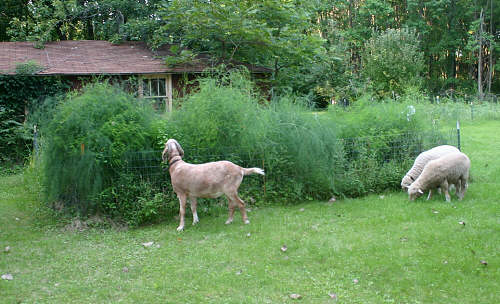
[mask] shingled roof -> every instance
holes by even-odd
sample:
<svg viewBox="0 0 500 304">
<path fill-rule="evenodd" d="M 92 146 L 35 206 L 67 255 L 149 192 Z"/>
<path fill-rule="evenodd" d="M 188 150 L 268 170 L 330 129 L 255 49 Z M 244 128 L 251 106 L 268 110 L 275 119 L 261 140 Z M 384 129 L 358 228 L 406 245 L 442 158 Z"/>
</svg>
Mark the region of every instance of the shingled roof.
<svg viewBox="0 0 500 304">
<path fill-rule="evenodd" d="M 16 64 L 34 61 L 44 68 L 36 75 L 97 75 L 101 74 L 118 75 L 165 73 L 199 73 L 212 66 L 211 62 L 207 57 L 199 56 L 192 62 L 169 68 L 162 57 L 171 55 L 168 45 L 156 51 L 152 51 L 143 42 L 125 42 L 118 44 L 113 44 L 107 41 L 80 40 L 78 41 L 67 41 L 47 42 L 43 49 L 34 48 L 33 42 L 0 42 L 0 74 L 15 74 Z M 269 72 L 268 68 L 246 65 L 251 72 L 262 73 Z"/>
</svg>

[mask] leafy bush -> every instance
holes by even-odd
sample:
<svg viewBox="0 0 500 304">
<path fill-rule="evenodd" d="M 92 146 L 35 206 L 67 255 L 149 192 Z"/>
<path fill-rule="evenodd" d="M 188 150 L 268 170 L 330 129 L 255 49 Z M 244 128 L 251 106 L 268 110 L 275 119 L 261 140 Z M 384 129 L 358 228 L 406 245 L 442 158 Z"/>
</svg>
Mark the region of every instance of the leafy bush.
<svg viewBox="0 0 500 304">
<path fill-rule="evenodd" d="M 144 150 L 157 148 L 157 132 L 156 117 L 151 107 L 145 105 L 140 101 L 118 89 L 106 84 L 91 84 L 84 88 L 81 94 L 69 94 L 56 108 L 52 120 L 44 125 L 42 132 L 43 139 L 42 146 L 42 164 L 43 180 L 48 201 L 58 201 L 64 206 L 84 214 L 99 212 L 116 215 L 98 199 L 101 192 L 115 185 L 124 169 L 125 155 L 128 151 Z"/>
<path fill-rule="evenodd" d="M 164 218 L 165 214 L 174 212 L 174 206 L 177 207 L 177 204 L 168 204 L 175 200 L 173 192 L 161 188 L 159 184 L 140 178 L 133 174 L 121 173 L 114 182 L 112 186 L 101 191 L 95 199 L 99 204 L 101 212 L 109 217 L 122 220 L 130 227 L 135 227 L 142 224 L 156 222 Z M 166 186 L 167 182 L 162 185 Z"/>
</svg>

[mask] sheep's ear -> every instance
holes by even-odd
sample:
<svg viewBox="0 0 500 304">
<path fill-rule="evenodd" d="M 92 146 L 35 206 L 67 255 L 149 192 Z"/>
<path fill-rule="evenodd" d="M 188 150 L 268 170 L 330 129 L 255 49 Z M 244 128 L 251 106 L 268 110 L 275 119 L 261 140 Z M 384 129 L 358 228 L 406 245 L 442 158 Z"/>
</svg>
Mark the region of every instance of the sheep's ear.
<svg viewBox="0 0 500 304">
<path fill-rule="evenodd" d="M 184 152 L 180 145 L 176 140 L 175 143 L 175 144 L 180 156 L 182 157 L 184 156 Z"/>
<path fill-rule="evenodd" d="M 425 193 L 420 189 L 418 189 L 418 193 L 423 194 Z"/>
</svg>

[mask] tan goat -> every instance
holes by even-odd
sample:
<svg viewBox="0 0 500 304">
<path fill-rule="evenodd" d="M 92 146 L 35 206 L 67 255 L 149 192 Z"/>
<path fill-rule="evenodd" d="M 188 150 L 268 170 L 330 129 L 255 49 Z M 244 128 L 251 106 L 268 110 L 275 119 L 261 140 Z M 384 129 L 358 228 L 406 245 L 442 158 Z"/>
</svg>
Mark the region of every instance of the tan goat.
<svg viewBox="0 0 500 304">
<path fill-rule="evenodd" d="M 245 175 L 256 174 L 264 175 L 264 170 L 259 168 L 243 168 L 228 161 L 220 161 L 201 164 L 190 164 L 183 161 L 184 151 L 175 139 L 169 139 L 166 143 L 162 155 L 163 161 L 168 161 L 169 165 L 169 171 L 174 192 L 177 194 L 180 204 L 180 223 L 177 230 L 182 231 L 184 227 L 185 208 L 188 197 L 190 200 L 193 217 L 193 225 L 199 221 L 196 209 L 197 205 L 197 198 L 216 198 L 224 194 L 228 197 L 229 206 L 229 217 L 225 223 L 228 224 L 232 223 L 236 204 L 239 208 L 245 225 L 249 223 L 245 208 L 245 204 L 238 195 L 238 189 Z"/>
</svg>

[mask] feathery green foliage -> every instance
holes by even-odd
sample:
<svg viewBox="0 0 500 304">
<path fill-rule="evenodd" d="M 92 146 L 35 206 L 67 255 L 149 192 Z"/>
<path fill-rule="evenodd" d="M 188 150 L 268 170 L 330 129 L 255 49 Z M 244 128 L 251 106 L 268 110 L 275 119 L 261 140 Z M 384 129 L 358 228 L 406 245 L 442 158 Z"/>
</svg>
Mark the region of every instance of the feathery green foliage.
<svg viewBox="0 0 500 304">
<path fill-rule="evenodd" d="M 340 136 L 344 144 L 345 160 L 343 164 L 344 172 L 338 177 L 339 193 L 352 197 L 382 191 L 389 188 L 397 188 L 401 179 L 413 162 L 416 155 L 428 148 L 444 143 L 448 140 L 439 128 L 440 124 L 432 124 L 430 119 L 424 110 L 416 107 L 415 103 L 399 103 L 393 102 L 383 103 L 373 102 L 366 96 L 350 107 L 332 106 L 327 114 L 340 126 Z"/>
<path fill-rule="evenodd" d="M 119 176 L 123 164 L 125 152 L 150 149 L 155 147 L 156 137 L 155 116 L 152 109 L 133 97 L 107 84 L 91 84 L 84 88 L 82 94 L 70 95 L 58 105 L 52 120 L 44 127 L 43 134 L 42 165 L 43 177 L 48 201 L 58 201 L 67 207 L 72 207 L 83 213 L 94 212 L 103 206 L 97 206 L 93 198 L 106 188 L 112 185 L 113 181 Z"/>
<path fill-rule="evenodd" d="M 190 96 L 179 111 L 174 113 L 168 123 L 164 139 L 176 138 L 184 148 L 186 161 L 198 163 L 226 158 L 246 167 L 263 166 L 266 171 L 266 200 L 285 201 L 308 198 L 325 199 L 334 194 L 344 196 L 358 196 L 398 186 L 409 162 L 425 148 L 444 142 L 445 138 L 433 125 L 428 123 L 426 116 L 408 103 L 374 104 L 363 100 L 350 108 L 333 107 L 329 113 L 313 113 L 292 98 L 286 97 L 275 100 L 268 105 L 261 105 L 250 86 L 240 76 L 233 75 L 238 81 L 229 80 L 221 82 L 209 78 L 201 82 L 200 91 Z"/>
</svg>

